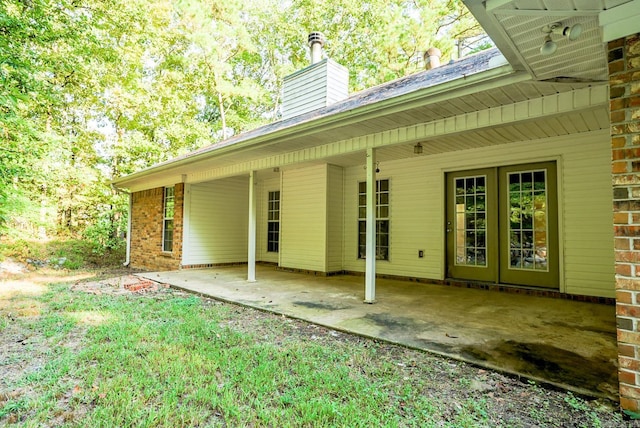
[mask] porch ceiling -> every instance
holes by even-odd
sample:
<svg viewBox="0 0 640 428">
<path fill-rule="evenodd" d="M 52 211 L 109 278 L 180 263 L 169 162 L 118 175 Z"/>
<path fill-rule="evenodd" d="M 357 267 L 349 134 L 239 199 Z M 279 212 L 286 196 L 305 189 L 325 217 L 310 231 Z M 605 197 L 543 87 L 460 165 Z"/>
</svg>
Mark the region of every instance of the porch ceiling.
<svg viewBox="0 0 640 428">
<path fill-rule="evenodd" d="M 328 130 L 323 130 L 313 135 L 293 136 L 284 141 L 279 139 L 277 147 L 265 146 L 252 151 L 266 155 L 286 152 L 306 146 L 311 146 L 358 137 L 388 130 L 434 121 L 467 113 L 479 111 L 569 91 L 587 86 L 583 83 L 545 82 L 526 81 L 511 84 L 436 102 L 431 102 L 415 107 L 352 123 L 343 124 Z"/>
<path fill-rule="evenodd" d="M 577 81 L 605 81 L 608 77 L 606 50 L 604 46 L 602 30 L 599 24 L 599 16 L 601 12 L 619 7 L 634 0 L 464 0 L 467 6 L 514 68 L 527 71 L 538 80 L 552 79 L 557 77 L 573 79 Z M 555 54 L 544 56 L 539 52 L 546 35 L 542 29 L 553 22 L 560 22 L 563 27 L 582 24 L 582 34 L 574 41 L 569 41 L 565 36 L 554 34 L 551 38 L 559 45 Z"/>
</svg>

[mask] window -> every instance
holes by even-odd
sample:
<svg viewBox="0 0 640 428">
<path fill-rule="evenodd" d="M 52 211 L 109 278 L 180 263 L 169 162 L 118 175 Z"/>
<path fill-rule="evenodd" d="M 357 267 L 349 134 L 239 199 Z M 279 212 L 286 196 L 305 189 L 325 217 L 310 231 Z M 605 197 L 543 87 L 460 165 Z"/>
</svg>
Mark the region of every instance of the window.
<svg viewBox="0 0 640 428">
<path fill-rule="evenodd" d="M 390 203 L 389 180 L 376 180 L 376 260 L 389 260 L 389 238 L 390 228 L 389 222 L 390 214 Z M 366 257 L 366 182 L 359 182 L 359 188 L 358 205 L 359 203 L 358 216 L 359 219 L 358 224 L 359 229 L 358 246 L 358 258 L 363 259 Z"/>
<path fill-rule="evenodd" d="M 164 189 L 163 218 L 163 251 L 167 252 L 171 252 L 173 249 L 174 215 L 174 202 L 175 198 L 174 193 L 174 187 L 167 187 Z"/>
<path fill-rule="evenodd" d="M 547 255 L 549 227 L 547 170 L 542 169 L 538 170 L 526 170 L 507 172 L 509 207 L 509 261 L 510 269 L 544 271 L 548 271 L 548 260 Z"/>
<path fill-rule="evenodd" d="M 456 255 L 455 264 L 459 266 L 487 266 L 486 213 L 486 186 L 487 176 L 482 174 L 477 176 L 466 176 L 454 178 L 455 194 L 455 235 Z"/>
<path fill-rule="evenodd" d="M 272 191 L 268 193 L 268 225 L 267 248 L 267 252 L 279 252 L 279 234 L 280 224 L 279 220 L 280 210 L 280 191 Z"/>
</svg>

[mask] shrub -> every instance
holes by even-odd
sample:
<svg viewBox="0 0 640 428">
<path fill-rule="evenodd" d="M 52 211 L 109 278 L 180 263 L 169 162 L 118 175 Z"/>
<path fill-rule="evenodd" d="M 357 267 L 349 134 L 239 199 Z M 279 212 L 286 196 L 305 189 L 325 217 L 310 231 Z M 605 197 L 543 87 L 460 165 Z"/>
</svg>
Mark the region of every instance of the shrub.
<svg viewBox="0 0 640 428">
<path fill-rule="evenodd" d="M 94 251 L 95 243 L 86 240 L 68 239 L 60 239 L 45 241 L 22 239 L 11 239 L 5 238 L 0 246 L 0 258 L 9 257 L 22 262 L 31 264 L 37 267 L 44 266 L 74 270 L 84 268 L 118 266 L 124 259 L 124 245 L 115 249 L 106 249 L 99 254 Z"/>
<path fill-rule="evenodd" d="M 124 249 L 126 242 L 120 235 L 122 231 L 126 230 L 126 215 L 120 214 L 116 216 L 114 212 L 109 210 L 101 213 L 93 224 L 87 227 L 83 234 L 83 238 L 92 245 L 92 252 L 99 255 L 105 255 L 107 252 L 120 251 Z M 115 216 L 119 220 L 114 220 Z"/>
</svg>

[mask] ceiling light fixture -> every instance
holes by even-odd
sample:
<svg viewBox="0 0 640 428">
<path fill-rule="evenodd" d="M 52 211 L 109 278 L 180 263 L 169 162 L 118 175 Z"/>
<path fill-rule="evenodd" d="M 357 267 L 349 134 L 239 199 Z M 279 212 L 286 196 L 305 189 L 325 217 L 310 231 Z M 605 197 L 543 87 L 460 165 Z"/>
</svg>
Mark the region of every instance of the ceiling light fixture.
<svg viewBox="0 0 640 428">
<path fill-rule="evenodd" d="M 546 56 L 551 55 L 555 53 L 557 49 L 557 43 L 553 41 L 550 35 L 548 34 L 545 38 L 543 44 L 540 49 L 541 54 Z"/>
<path fill-rule="evenodd" d="M 562 29 L 562 33 L 561 34 L 566 37 L 571 41 L 575 41 L 582 33 L 582 25 L 578 23 L 570 27 L 567 26 Z"/>
<path fill-rule="evenodd" d="M 540 53 L 546 56 L 554 54 L 558 47 L 556 42 L 552 39 L 551 34 L 557 34 L 566 37 L 569 41 L 574 41 L 582 34 L 582 25 L 578 23 L 571 26 L 565 26 L 560 22 L 555 22 L 542 27 L 542 32 L 546 34 L 542 45 L 540 49 Z"/>
<path fill-rule="evenodd" d="M 421 144 L 422 143 L 417 143 L 414 147 L 414 154 L 422 154 L 423 152 L 423 148 Z"/>
</svg>

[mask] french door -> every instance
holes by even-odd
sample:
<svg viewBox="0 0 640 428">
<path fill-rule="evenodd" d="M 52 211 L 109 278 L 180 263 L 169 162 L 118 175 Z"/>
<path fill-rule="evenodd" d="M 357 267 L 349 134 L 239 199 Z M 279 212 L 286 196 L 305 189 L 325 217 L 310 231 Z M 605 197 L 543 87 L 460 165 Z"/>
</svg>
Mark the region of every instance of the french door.
<svg viewBox="0 0 640 428">
<path fill-rule="evenodd" d="M 464 171 L 447 174 L 447 277 L 499 283 L 555 288 L 559 287 L 558 273 L 559 269 L 558 244 L 556 171 L 555 162 L 531 164 Z"/>
</svg>

